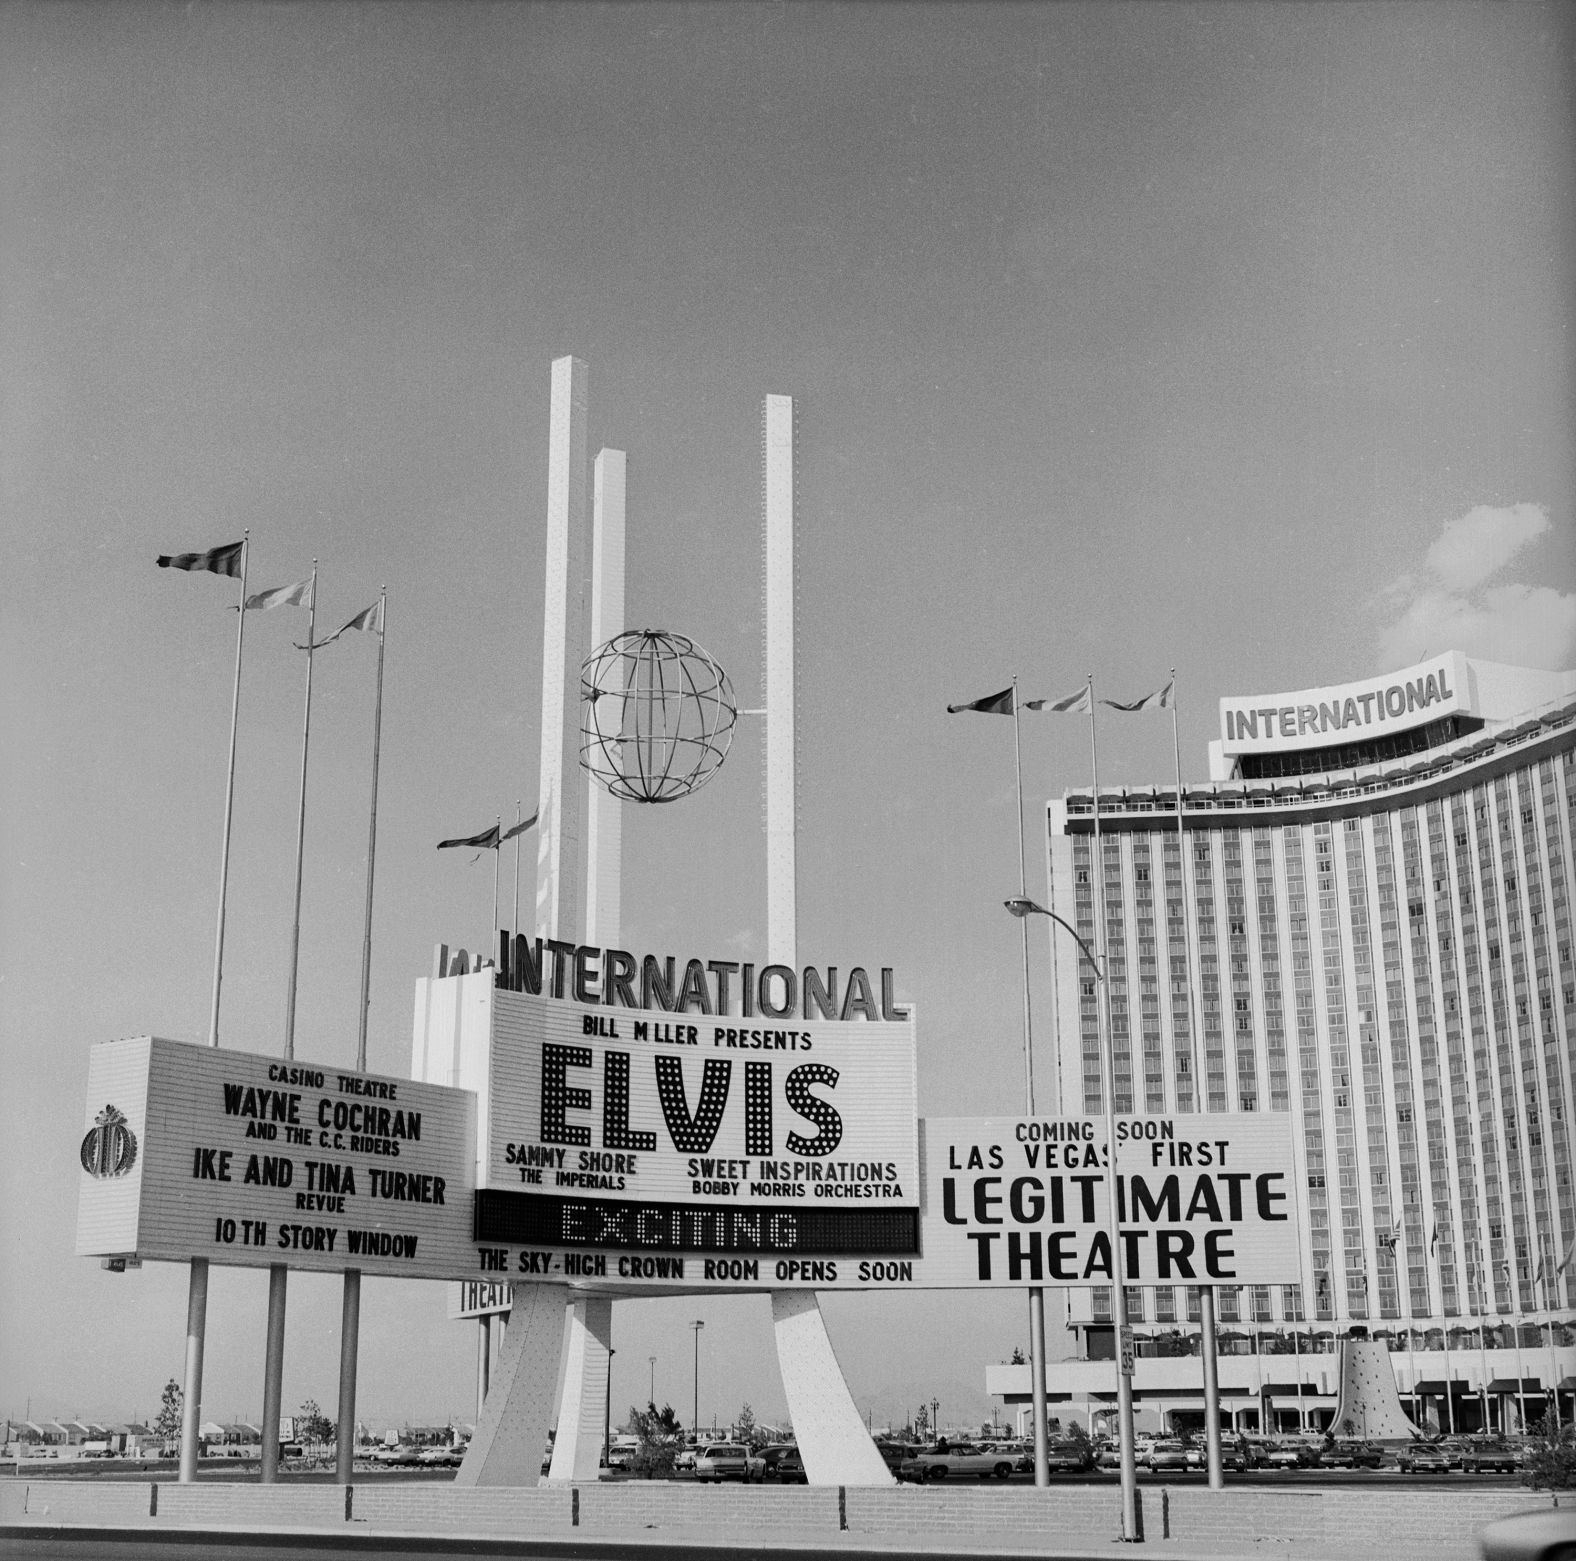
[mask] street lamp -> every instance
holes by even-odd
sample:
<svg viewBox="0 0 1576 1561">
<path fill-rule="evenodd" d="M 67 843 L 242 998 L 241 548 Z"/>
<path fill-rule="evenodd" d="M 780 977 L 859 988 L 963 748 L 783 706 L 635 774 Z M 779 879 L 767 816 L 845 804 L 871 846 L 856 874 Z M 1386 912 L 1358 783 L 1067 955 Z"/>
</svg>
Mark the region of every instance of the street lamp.
<svg viewBox="0 0 1576 1561">
<path fill-rule="evenodd" d="M 1138 1529 L 1132 1379 L 1127 1366 L 1128 1323 L 1117 1187 L 1117 1166 L 1114 1097 L 1115 1085 L 1115 1059 L 1108 1026 L 1096 1019 L 1102 1041 L 1107 1150 L 1108 1213 L 1112 1287 L 1112 1315 L 1117 1373 L 1118 1424 L 1123 1541 L 1134 1542 L 1139 1538 Z M 1064 918 L 1023 895 L 1004 901 L 1007 911 L 1021 920 L 1033 914 L 1045 915 L 1071 935 L 1104 991 L 1104 968 L 1084 938 Z M 1037 1422 L 1043 1412 L 1043 1356 L 1035 1361 L 1035 1402 Z M 1106 1005 L 1102 1000 L 1096 1013 L 1103 1016 Z"/>
<path fill-rule="evenodd" d="M 648 1358 L 650 1366 L 650 1381 L 648 1399 L 648 1403 L 654 1410 L 654 1370 L 657 1358 L 653 1355 Z"/>
<path fill-rule="evenodd" d="M 690 1324 L 694 1332 L 694 1397 L 692 1421 L 692 1430 L 695 1440 L 699 1442 L 698 1401 L 698 1354 L 699 1334 L 705 1323 L 701 1320 L 696 1320 Z"/>
</svg>

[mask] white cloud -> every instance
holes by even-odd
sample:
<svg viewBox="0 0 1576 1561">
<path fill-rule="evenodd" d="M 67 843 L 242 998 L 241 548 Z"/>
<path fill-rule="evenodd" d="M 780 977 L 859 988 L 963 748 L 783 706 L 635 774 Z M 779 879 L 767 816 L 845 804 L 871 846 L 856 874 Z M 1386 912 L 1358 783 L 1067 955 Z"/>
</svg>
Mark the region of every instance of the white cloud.
<svg viewBox="0 0 1576 1561">
<path fill-rule="evenodd" d="M 1550 529 L 1548 510 L 1536 504 L 1522 503 L 1504 507 L 1477 506 L 1456 520 L 1447 522 L 1426 555 L 1426 565 L 1444 589 L 1465 592 L 1486 581 L 1511 561 L 1526 545 Z"/>
<path fill-rule="evenodd" d="M 1486 584 L 1551 527 L 1548 512 L 1543 506 L 1523 503 L 1502 507 L 1478 506 L 1444 525 L 1426 555 L 1420 575 L 1403 575 L 1386 591 L 1386 601 L 1396 615 L 1380 635 L 1380 654 L 1386 667 L 1410 664 L 1436 652 L 1453 649 L 1489 660 L 1524 666 L 1556 669 L 1570 666 L 1576 654 L 1576 596 L 1549 587 L 1512 583 Z"/>
</svg>

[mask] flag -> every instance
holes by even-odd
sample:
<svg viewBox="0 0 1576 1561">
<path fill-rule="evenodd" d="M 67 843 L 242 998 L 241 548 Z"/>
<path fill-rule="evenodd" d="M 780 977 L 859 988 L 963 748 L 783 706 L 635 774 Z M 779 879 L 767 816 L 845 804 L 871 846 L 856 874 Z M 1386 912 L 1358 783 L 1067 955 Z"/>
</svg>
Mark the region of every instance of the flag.
<svg viewBox="0 0 1576 1561">
<path fill-rule="evenodd" d="M 1431 1258 L 1435 1255 L 1439 1239 L 1437 1223 L 1432 1228 L 1429 1253 Z"/>
<path fill-rule="evenodd" d="M 537 824 L 539 817 L 539 810 L 501 834 L 499 841 L 500 845 L 510 839 L 522 834 Z"/>
<path fill-rule="evenodd" d="M 487 830 L 475 836 L 447 839 L 438 843 L 437 849 L 457 847 L 474 847 L 484 849 L 496 849 L 500 842 L 500 827 L 496 824 Z"/>
<path fill-rule="evenodd" d="M 1088 713 L 1091 707 L 1089 690 L 1087 685 L 1075 693 L 1056 699 L 1041 699 L 1024 701 L 1025 708 L 1039 712 L 1054 713 Z"/>
<path fill-rule="evenodd" d="M 1009 687 L 999 693 L 970 702 L 946 706 L 947 713 L 956 713 L 971 711 L 1009 715 L 1014 714 L 1014 689 Z"/>
<path fill-rule="evenodd" d="M 1174 678 L 1161 689 L 1146 695 L 1133 702 L 1123 702 L 1102 698 L 1101 703 L 1119 711 L 1130 713 L 1157 708 L 1170 708 L 1174 701 Z"/>
<path fill-rule="evenodd" d="M 354 629 L 382 634 L 383 630 L 383 600 L 380 596 L 379 601 L 356 615 L 338 630 L 313 644 L 312 650 L 320 649 L 336 640 L 346 632 Z M 306 646 L 296 645 L 300 649 L 306 649 Z"/>
<path fill-rule="evenodd" d="M 1391 1233 L 1377 1236 L 1377 1245 L 1393 1255 L 1397 1247 L 1402 1228 L 1402 1224 L 1398 1221 Z"/>
<path fill-rule="evenodd" d="M 156 561 L 158 567 L 194 572 L 206 571 L 234 578 L 240 578 L 242 552 L 245 545 L 244 540 L 201 552 L 186 553 L 175 555 L 159 555 Z"/>
<path fill-rule="evenodd" d="M 1563 1260 L 1556 1269 L 1556 1274 L 1563 1274 L 1568 1267 L 1576 1260 L 1576 1237 L 1573 1237 L 1571 1244 Z"/>
<path fill-rule="evenodd" d="M 312 579 L 308 579 L 293 584 L 270 589 L 247 597 L 244 605 L 247 610 L 266 610 L 286 606 L 311 606 Z"/>
</svg>

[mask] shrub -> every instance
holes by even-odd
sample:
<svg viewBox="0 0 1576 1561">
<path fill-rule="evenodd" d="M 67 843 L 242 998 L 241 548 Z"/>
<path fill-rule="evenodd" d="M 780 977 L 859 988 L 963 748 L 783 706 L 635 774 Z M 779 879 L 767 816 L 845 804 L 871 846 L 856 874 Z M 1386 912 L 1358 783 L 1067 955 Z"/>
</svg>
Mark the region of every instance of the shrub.
<svg viewBox="0 0 1576 1561">
<path fill-rule="evenodd" d="M 1527 1462 L 1522 1481 L 1533 1489 L 1559 1490 L 1576 1488 L 1576 1433 L 1570 1425 L 1557 1425 L 1550 1415 L 1531 1427 Z"/>
</svg>

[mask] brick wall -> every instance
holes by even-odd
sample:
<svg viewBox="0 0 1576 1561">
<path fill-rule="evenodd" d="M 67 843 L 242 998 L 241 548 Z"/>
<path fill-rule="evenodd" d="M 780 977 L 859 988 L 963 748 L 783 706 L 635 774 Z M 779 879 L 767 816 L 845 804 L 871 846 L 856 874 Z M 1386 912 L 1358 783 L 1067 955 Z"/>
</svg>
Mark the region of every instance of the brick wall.
<svg viewBox="0 0 1576 1561">
<path fill-rule="evenodd" d="M 19 1480 L 13 1483 L 21 1488 L 22 1509 L 16 1521 L 116 1524 L 146 1519 L 150 1494 L 148 1484 L 89 1479 L 85 1480 L 44 1479 L 35 1481 Z"/>
<path fill-rule="evenodd" d="M 835 1533 L 839 1529 L 837 1488 L 788 1485 L 748 1485 L 728 1483 L 698 1486 L 689 1483 L 631 1482 L 580 1486 L 580 1526 L 582 1530 L 665 1528 L 701 1528 L 732 1536 L 749 1531 L 811 1530 Z"/>
<path fill-rule="evenodd" d="M 276 1485 L 213 1483 L 159 1483 L 156 1522 L 173 1526 L 252 1525 L 259 1527 L 311 1526 L 326 1527 L 344 1523 L 345 1488 L 333 1485 Z M 144 1492 L 143 1515 L 147 1515 L 146 1486 L 139 1487 Z"/>
<path fill-rule="evenodd" d="M 354 1486 L 353 1522 L 373 1529 L 441 1531 L 447 1533 L 506 1534 L 532 1534 L 543 1531 L 569 1532 L 571 1525 L 572 1492 L 567 1486 L 526 1488 L 494 1487 L 460 1488 L 443 1484 L 382 1483 L 373 1482 Z"/>
<path fill-rule="evenodd" d="M 1431 1545 L 1474 1546 L 1477 1530 L 1496 1518 L 1552 1506 L 1551 1494 L 1520 1489 L 1486 1490 L 1388 1491 L 1346 1487 L 1329 1491 L 1279 1491 L 1237 1488 L 1215 1493 L 1195 1486 L 1168 1490 L 1171 1537 L 1193 1542 L 1207 1542 L 1260 1534 L 1318 1543 L 1335 1552 L 1385 1536 L 1407 1549 Z M 1150 1536 L 1159 1538 L 1158 1491 L 1145 1490 Z"/>
<path fill-rule="evenodd" d="M 573 1533 L 579 1537 L 644 1530 L 792 1538 L 838 1533 L 841 1510 L 850 1534 L 1079 1544 L 1113 1540 L 1120 1524 L 1116 1485 L 1032 1487 L 959 1483 L 887 1488 L 718 1485 L 628 1482 L 566 1486 L 464 1488 L 373 1480 L 353 1487 L 351 1521 L 368 1529 L 459 1534 Z M 1497 1517 L 1551 1506 L 1551 1495 L 1522 1489 L 1417 1491 L 1343 1487 L 1329 1491 L 1233 1487 L 1219 1493 L 1193 1486 L 1141 1488 L 1146 1537 L 1198 1545 L 1255 1538 L 1302 1544 L 1332 1554 L 1365 1554 L 1380 1537 L 1399 1555 L 1431 1551 L 1440 1558 L 1477 1557 L 1476 1532 Z M 157 1516 L 149 1519 L 151 1484 L 102 1480 L 0 1480 L 0 1521 L 152 1526 L 343 1527 L 346 1491 L 338 1485 L 158 1484 Z"/>
<path fill-rule="evenodd" d="M 1043 1491 L 1027 1486 L 982 1487 L 950 1482 L 926 1486 L 900 1485 L 893 1488 L 849 1488 L 845 1494 L 848 1530 L 864 1533 L 1004 1534 L 1010 1532 L 1053 1539 L 1064 1537 L 1074 1540 L 1117 1537 L 1120 1526 L 1120 1497 L 1115 1487 L 1055 1486 Z"/>
</svg>

